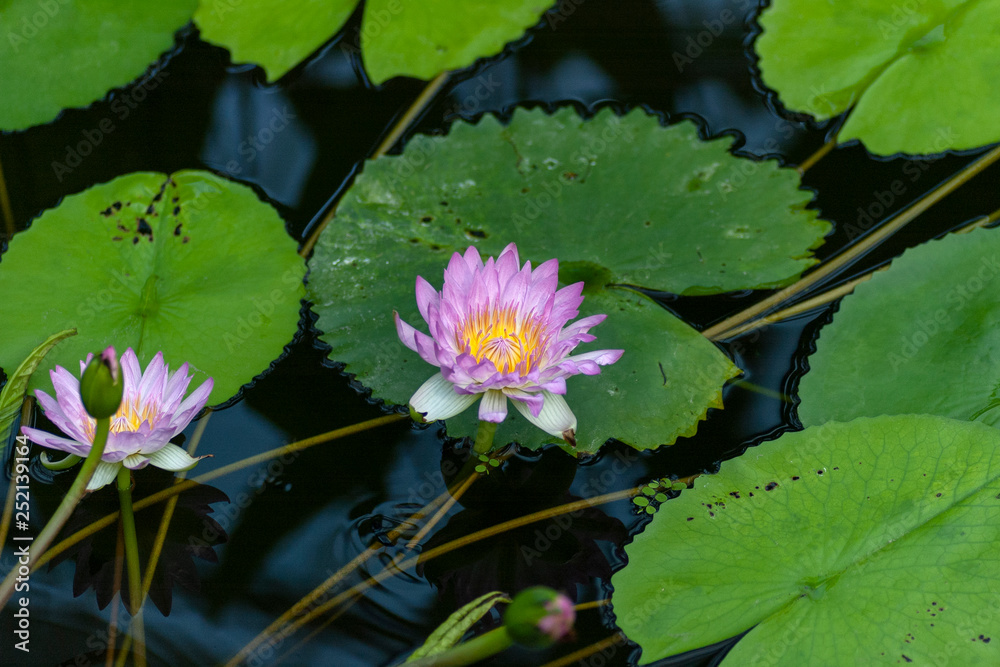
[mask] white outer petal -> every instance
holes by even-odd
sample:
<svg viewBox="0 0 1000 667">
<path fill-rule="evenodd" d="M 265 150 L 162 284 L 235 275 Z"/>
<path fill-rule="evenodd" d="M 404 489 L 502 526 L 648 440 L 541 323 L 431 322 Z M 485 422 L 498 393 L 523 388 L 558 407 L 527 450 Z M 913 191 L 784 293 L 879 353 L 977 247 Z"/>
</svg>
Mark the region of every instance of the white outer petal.
<svg viewBox="0 0 1000 667">
<path fill-rule="evenodd" d="M 169 443 L 162 448 L 148 455 L 149 463 L 159 468 L 166 470 L 175 472 L 188 470 L 194 467 L 202 457 L 196 458 L 192 457 L 183 449 L 176 445 Z"/>
<path fill-rule="evenodd" d="M 423 384 L 410 399 L 410 405 L 414 411 L 424 414 L 425 420 L 429 422 L 438 420 L 447 419 L 460 413 L 472 405 L 481 396 L 477 394 L 460 394 L 455 391 L 454 385 L 446 380 L 441 373 L 436 373 Z"/>
<path fill-rule="evenodd" d="M 514 400 L 510 401 L 528 421 L 537 427 L 550 434 L 564 439 L 573 444 L 577 423 L 577 419 L 565 400 L 562 396 L 543 389 L 544 404 L 537 417 L 532 416 L 529 407 L 521 401 Z"/>
<path fill-rule="evenodd" d="M 122 467 L 122 463 L 110 463 L 102 460 L 98 462 L 91 479 L 87 486 L 87 491 L 93 491 L 99 489 L 115 480 L 118 474 L 118 470 Z"/>
<path fill-rule="evenodd" d="M 486 421 L 497 423 L 503 422 L 507 415 L 507 396 L 499 390 L 492 389 L 486 391 L 483 396 L 479 409 L 479 420 Z"/>
</svg>

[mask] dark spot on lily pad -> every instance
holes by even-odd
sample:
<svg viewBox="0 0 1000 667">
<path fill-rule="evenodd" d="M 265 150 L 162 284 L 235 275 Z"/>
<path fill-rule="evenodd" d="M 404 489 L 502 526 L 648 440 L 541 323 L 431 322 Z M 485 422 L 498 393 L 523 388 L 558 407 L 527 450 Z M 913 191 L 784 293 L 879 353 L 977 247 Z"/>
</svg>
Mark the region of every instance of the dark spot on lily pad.
<svg viewBox="0 0 1000 667">
<path fill-rule="evenodd" d="M 153 239 L 153 231 L 149 224 L 142 218 L 137 219 L 137 232 L 140 234 L 148 237 L 151 242 Z"/>
<path fill-rule="evenodd" d="M 139 238 L 138 240 L 138 236 L 134 236 L 132 241 L 134 245 L 135 244 L 138 244 Z"/>
<path fill-rule="evenodd" d="M 105 217 L 109 217 L 112 213 L 112 209 L 109 205 L 109 207 L 101 211 L 100 212 L 101 215 Z"/>
<path fill-rule="evenodd" d="M 424 216 L 421 218 L 421 222 L 425 223 L 429 223 L 433 221 L 435 219 L 431 216 Z"/>
<path fill-rule="evenodd" d="M 800 479 L 800 477 L 798 476 L 793 476 L 791 479 L 794 481 L 796 481 Z"/>
<path fill-rule="evenodd" d="M 467 230 L 466 234 L 472 237 L 483 239 L 483 238 L 487 238 L 487 234 L 483 231 L 479 230 Z"/>
<path fill-rule="evenodd" d="M 117 201 L 112 204 L 112 206 L 116 211 L 120 211 L 122 207 L 122 203 L 119 201 Z"/>
<path fill-rule="evenodd" d="M 765 490 L 768 491 L 772 490 L 778 486 L 778 482 L 770 482 L 765 486 Z"/>
<path fill-rule="evenodd" d="M 178 224 L 175 228 L 173 234 L 175 236 L 180 236 L 181 232 L 182 224 Z"/>
<path fill-rule="evenodd" d="M 175 206 L 173 210 L 173 214 L 175 217 L 179 215 L 180 211 L 180 207 L 179 206 Z"/>
</svg>

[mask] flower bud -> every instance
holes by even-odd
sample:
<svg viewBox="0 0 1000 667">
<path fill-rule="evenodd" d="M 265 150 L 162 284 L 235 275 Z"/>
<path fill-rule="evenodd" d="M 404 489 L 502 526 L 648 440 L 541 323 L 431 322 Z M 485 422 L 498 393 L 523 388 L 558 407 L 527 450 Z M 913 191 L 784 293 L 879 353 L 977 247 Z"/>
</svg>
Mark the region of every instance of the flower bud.
<svg viewBox="0 0 1000 667">
<path fill-rule="evenodd" d="M 503 622 L 512 639 L 519 644 L 531 648 L 544 648 L 572 634 L 575 612 L 573 602 L 564 595 L 544 586 L 537 586 L 525 589 L 516 595 L 504 614 Z"/>
<path fill-rule="evenodd" d="M 80 382 L 80 396 L 84 407 L 91 416 L 96 419 L 109 418 L 117 412 L 122 400 L 124 384 L 120 367 L 114 348 L 110 346 L 97 356 L 91 359 L 83 373 Z"/>
</svg>

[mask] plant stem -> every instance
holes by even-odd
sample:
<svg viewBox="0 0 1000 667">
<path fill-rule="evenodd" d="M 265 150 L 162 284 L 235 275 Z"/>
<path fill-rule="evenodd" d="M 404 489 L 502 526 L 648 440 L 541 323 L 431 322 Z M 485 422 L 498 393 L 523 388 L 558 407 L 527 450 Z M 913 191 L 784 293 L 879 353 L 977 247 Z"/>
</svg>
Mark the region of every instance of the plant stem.
<svg viewBox="0 0 1000 667">
<path fill-rule="evenodd" d="M 399 413 L 380 417 L 308 438 L 252 456 L 203 474 L 192 479 L 182 481 L 142 499 L 133 505 L 136 511 L 149 507 L 194 487 L 217 478 L 259 463 L 265 463 L 276 458 L 334 440 L 346 437 L 391 423 L 410 419 L 409 415 Z M 39 559 L 35 566 L 44 564 L 63 551 L 118 520 L 120 512 L 114 512 L 97 520 L 61 541 Z"/>
<path fill-rule="evenodd" d="M 473 448 L 472 456 L 477 456 L 483 454 L 487 454 L 492 450 L 494 437 L 498 425 L 497 423 L 480 420 Z"/>
<path fill-rule="evenodd" d="M 131 470 L 123 465 L 118 471 L 117 482 L 118 493 L 121 507 L 121 518 L 124 540 L 130 602 L 129 606 L 132 617 L 132 624 L 135 662 L 138 667 L 145 667 L 144 638 L 144 630 L 142 618 L 142 588 L 139 556 L 131 492 Z"/>
<path fill-rule="evenodd" d="M 801 176 L 803 174 L 809 169 L 817 163 L 823 157 L 835 147 L 837 143 L 837 136 L 834 136 L 798 166 L 796 169 Z"/>
<path fill-rule="evenodd" d="M 76 478 L 55 512 L 31 546 L 29 560 L 27 565 L 30 570 L 46 550 L 73 512 L 76 506 L 82 498 L 105 449 L 110 427 L 110 418 L 96 419 L 95 437 L 91 449 L 83 463 Z M 16 564 L 0 586 L 0 607 L 4 606 L 12 595 L 18 574 L 19 568 Z"/>
<path fill-rule="evenodd" d="M 392 128 L 369 159 L 376 159 L 384 155 L 395 144 L 410 125 L 432 100 L 446 82 L 449 76 L 449 72 L 443 72 L 430 82 L 402 116 L 395 122 Z M 337 206 L 334 204 L 316 227 L 310 234 L 299 253 L 304 258 L 309 256 L 322 231 L 328 226 L 335 214 Z"/>
<path fill-rule="evenodd" d="M 407 663 L 408 667 L 462 667 L 488 658 L 510 647 L 514 643 L 505 627 L 500 627 L 473 638 L 441 653 Z"/>
<path fill-rule="evenodd" d="M 2 163 L 0 163 L 0 211 L 3 217 L 5 234 L 8 240 L 12 238 L 16 231 L 9 195 L 2 167 Z"/>
<path fill-rule="evenodd" d="M 811 272 L 796 282 L 765 299 L 709 328 L 702 332 L 705 337 L 714 340 L 720 340 L 732 336 L 731 332 L 744 323 L 765 314 L 853 262 L 959 187 L 1000 159 L 1000 147 L 996 147 L 974 161 L 940 185 L 853 245 L 817 267 Z"/>
</svg>

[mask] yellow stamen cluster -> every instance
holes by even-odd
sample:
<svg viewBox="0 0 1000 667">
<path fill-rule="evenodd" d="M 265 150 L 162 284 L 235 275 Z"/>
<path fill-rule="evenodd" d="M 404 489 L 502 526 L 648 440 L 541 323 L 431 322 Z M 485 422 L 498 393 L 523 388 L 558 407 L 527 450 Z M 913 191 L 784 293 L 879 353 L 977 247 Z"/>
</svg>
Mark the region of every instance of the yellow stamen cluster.
<svg viewBox="0 0 1000 667">
<path fill-rule="evenodd" d="M 148 420 L 151 425 L 153 421 L 153 417 L 157 414 L 156 406 L 149 404 L 140 407 L 138 398 L 131 401 L 126 400 L 122 402 L 117 412 L 112 418 L 110 428 L 112 432 L 133 432 L 137 431 L 144 420 Z"/>
<path fill-rule="evenodd" d="M 527 373 L 537 363 L 540 350 L 542 327 L 536 319 L 519 317 L 515 308 L 499 309 L 493 308 L 481 311 L 469 317 L 460 328 L 457 335 L 458 349 L 466 349 L 479 363 L 486 359 L 493 362 L 499 372 L 506 373 L 513 372 L 524 361 L 522 372 Z"/>
</svg>

